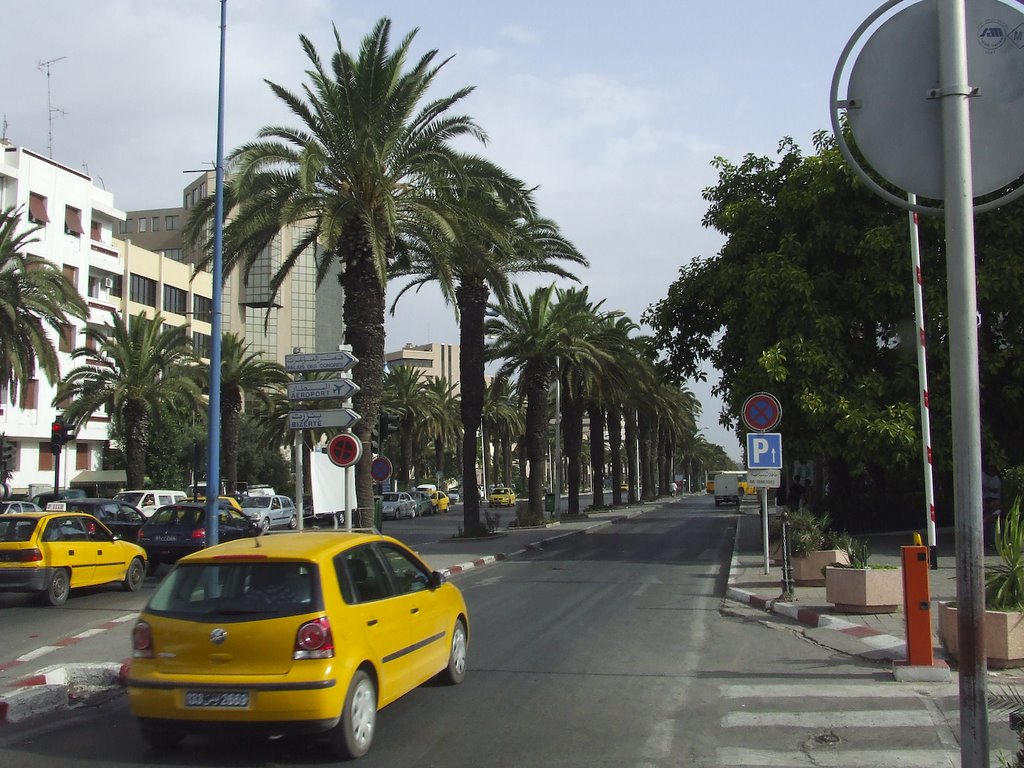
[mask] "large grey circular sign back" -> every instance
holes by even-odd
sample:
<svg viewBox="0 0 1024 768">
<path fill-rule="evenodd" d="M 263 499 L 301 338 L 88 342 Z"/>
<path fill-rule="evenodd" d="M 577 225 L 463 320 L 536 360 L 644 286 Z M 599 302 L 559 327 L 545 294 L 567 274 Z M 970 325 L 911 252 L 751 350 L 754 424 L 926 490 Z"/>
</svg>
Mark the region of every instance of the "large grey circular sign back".
<svg viewBox="0 0 1024 768">
<path fill-rule="evenodd" d="M 938 0 L 923 0 L 890 17 L 867 39 L 849 75 L 847 117 L 858 147 L 875 171 L 903 190 L 937 200 L 944 199 L 944 172 L 940 97 L 935 93 L 942 85 L 939 72 Z M 997 0 L 967 0 L 967 49 L 969 86 L 979 88 L 979 94 L 970 98 L 971 143 L 974 195 L 981 196 L 1004 187 L 1024 172 L 1024 13 Z"/>
</svg>

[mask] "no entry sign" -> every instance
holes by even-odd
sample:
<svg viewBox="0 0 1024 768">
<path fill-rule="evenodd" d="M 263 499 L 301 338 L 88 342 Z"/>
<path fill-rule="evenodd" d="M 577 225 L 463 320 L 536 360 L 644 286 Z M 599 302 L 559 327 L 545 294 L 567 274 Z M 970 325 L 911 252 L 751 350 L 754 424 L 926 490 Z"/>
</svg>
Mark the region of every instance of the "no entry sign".
<svg viewBox="0 0 1024 768">
<path fill-rule="evenodd" d="M 743 421 L 750 430 L 765 431 L 770 430 L 777 426 L 781 420 L 782 411 L 780 401 L 774 396 L 765 392 L 760 392 L 748 397 L 743 405 L 742 412 Z"/>
<path fill-rule="evenodd" d="M 348 467 L 358 462 L 362 453 L 362 445 L 358 438 L 350 433 L 343 433 L 333 437 L 328 446 L 328 455 L 333 464 L 340 467 Z"/>
</svg>

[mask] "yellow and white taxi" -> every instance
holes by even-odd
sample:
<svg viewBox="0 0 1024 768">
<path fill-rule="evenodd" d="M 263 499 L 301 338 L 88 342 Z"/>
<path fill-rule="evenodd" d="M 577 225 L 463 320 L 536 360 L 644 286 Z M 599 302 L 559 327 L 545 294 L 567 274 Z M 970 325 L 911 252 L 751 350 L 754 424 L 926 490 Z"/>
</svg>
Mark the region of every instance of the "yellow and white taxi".
<svg viewBox="0 0 1024 768">
<path fill-rule="evenodd" d="M 461 592 L 396 539 L 371 533 L 306 532 L 231 541 L 182 558 L 156 590 L 132 631 L 133 659 L 127 681 L 130 707 L 148 744 L 161 749 L 176 745 L 189 733 L 258 727 L 264 735 L 324 733 L 332 753 L 340 758 L 358 758 L 369 750 L 375 733 L 377 711 L 433 677 L 447 684 L 461 683 L 467 670 L 468 614 Z"/>
<path fill-rule="evenodd" d="M 514 506 L 516 502 L 516 495 L 513 489 L 509 487 L 503 487 L 499 486 L 494 488 L 491 492 L 488 499 L 489 506 Z"/>
<path fill-rule="evenodd" d="M 57 607 L 65 603 L 72 589 L 120 582 L 125 590 L 136 591 L 142 584 L 146 569 L 146 551 L 133 543 L 121 540 L 92 515 L 78 512 L 49 511 L 34 513 L 7 514 L 0 517 L 0 591 L 17 592 L 37 592 L 44 603 Z"/>
<path fill-rule="evenodd" d="M 445 493 L 439 490 L 429 491 L 433 513 L 437 514 L 438 512 L 445 513 L 449 512 L 450 502 L 450 497 Z"/>
</svg>

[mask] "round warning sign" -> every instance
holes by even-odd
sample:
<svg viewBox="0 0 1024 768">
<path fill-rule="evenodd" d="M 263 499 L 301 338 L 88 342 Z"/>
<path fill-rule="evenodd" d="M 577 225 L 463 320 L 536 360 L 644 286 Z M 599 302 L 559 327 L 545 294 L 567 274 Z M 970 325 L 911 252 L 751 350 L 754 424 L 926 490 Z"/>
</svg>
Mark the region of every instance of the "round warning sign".
<svg viewBox="0 0 1024 768">
<path fill-rule="evenodd" d="M 776 397 L 768 393 L 760 392 L 748 397 L 743 405 L 742 412 L 743 421 L 750 430 L 765 431 L 775 428 L 781 420 L 782 411 L 780 402 Z"/>
<path fill-rule="evenodd" d="M 362 445 L 358 438 L 350 433 L 343 433 L 333 437 L 328 446 L 328 455 L 332 463 L 340 467 L 348 467 L 358 462 L 362 453 Z"/>
</svg>

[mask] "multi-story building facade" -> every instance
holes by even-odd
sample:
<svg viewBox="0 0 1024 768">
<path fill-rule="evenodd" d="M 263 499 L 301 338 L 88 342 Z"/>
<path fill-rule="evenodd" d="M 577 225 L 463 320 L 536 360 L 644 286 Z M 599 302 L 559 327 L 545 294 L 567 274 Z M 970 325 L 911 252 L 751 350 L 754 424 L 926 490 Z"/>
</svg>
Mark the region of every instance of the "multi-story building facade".
<svg viewBox="0 0 1024 768">
<path fill-rule="evenodd" d="M 456 396 L 461 392 L 460 359 L 460 346 L 456 344 L 445 344 L 431 343 L 419 345 L 407 343 L 403 348 L 395 352 L 385 353 L 385 364 L 390 367 L 411 366 L 418 368 L 426 378 L 444 378 L 453 386 L 452 395 Z"/>
<path fill-rule="evenodd" d="M 192 270 L 186 265 L 115 238 L 125 219 L 125 213 L 114 206 L 113 194 L 96 186 L 89 176 L 24 148 L 3 144 L 0 156 L 0 208 L 20 208 L 26 228 L 39 226 L 26 250 L 60 267 L 86 301 L 90 313 L 84 323 L 72 318 L 59 334 L 52 334 L 62 375 L 76 364 L 69 352 L 85 343 L 83 328 L 108 326 L 112 310 L 131 315 L 163 313 L 166 323 L 190 325 L 191 336 L 199 349 L 209 342 L 212 286 L 209 275 L 192 276 Z M 111 486 L 123 479 L 123 471 L 109 472 L 102 467 L 103 450 L 109 439 L 109 419 L 100 412 L 87 422 L 57 458 L 50 451 L 51 424 L 62 409 L 55 401 L 56 387 L 40 375 L 13 401 L 7 389 L 0 390 L 0 429 L 15 446 L 11 491 L 22 494 L 36 488 L 53 487 L 56 459 L 61 485 Z"/>
<path fill-rule="evenodd" d="M 271 289 L 271 281 L 286 256 L 300 241 L 305 229 L 299 226 L 284 226 L 271 246 L 255 260 L 247 275 L 241 265 L 225 272 L 222 290 L 221 319 L 223 333 L 236 333 L 246 339 L 253 352 L 262 352 L 267 358 L 283 364 L 285 355 L 299 349 L 306 352 L 333 351 L 343 342 L 342 293 L 338 279 L 339 265 L 332 266 L 318 289 L 315 251 L 309 247 L 303 252 L 275 294 Z M 182 207 L 129 211 L 119 228 L 120 236 L 169 258 L 195 265 L 201 256 L 184 245 L 182 229 L 196 204 L 213 193 L 215 180 L 214 172 L 206 172 L 194 179 L 183 191 Z"/>
</svg>

